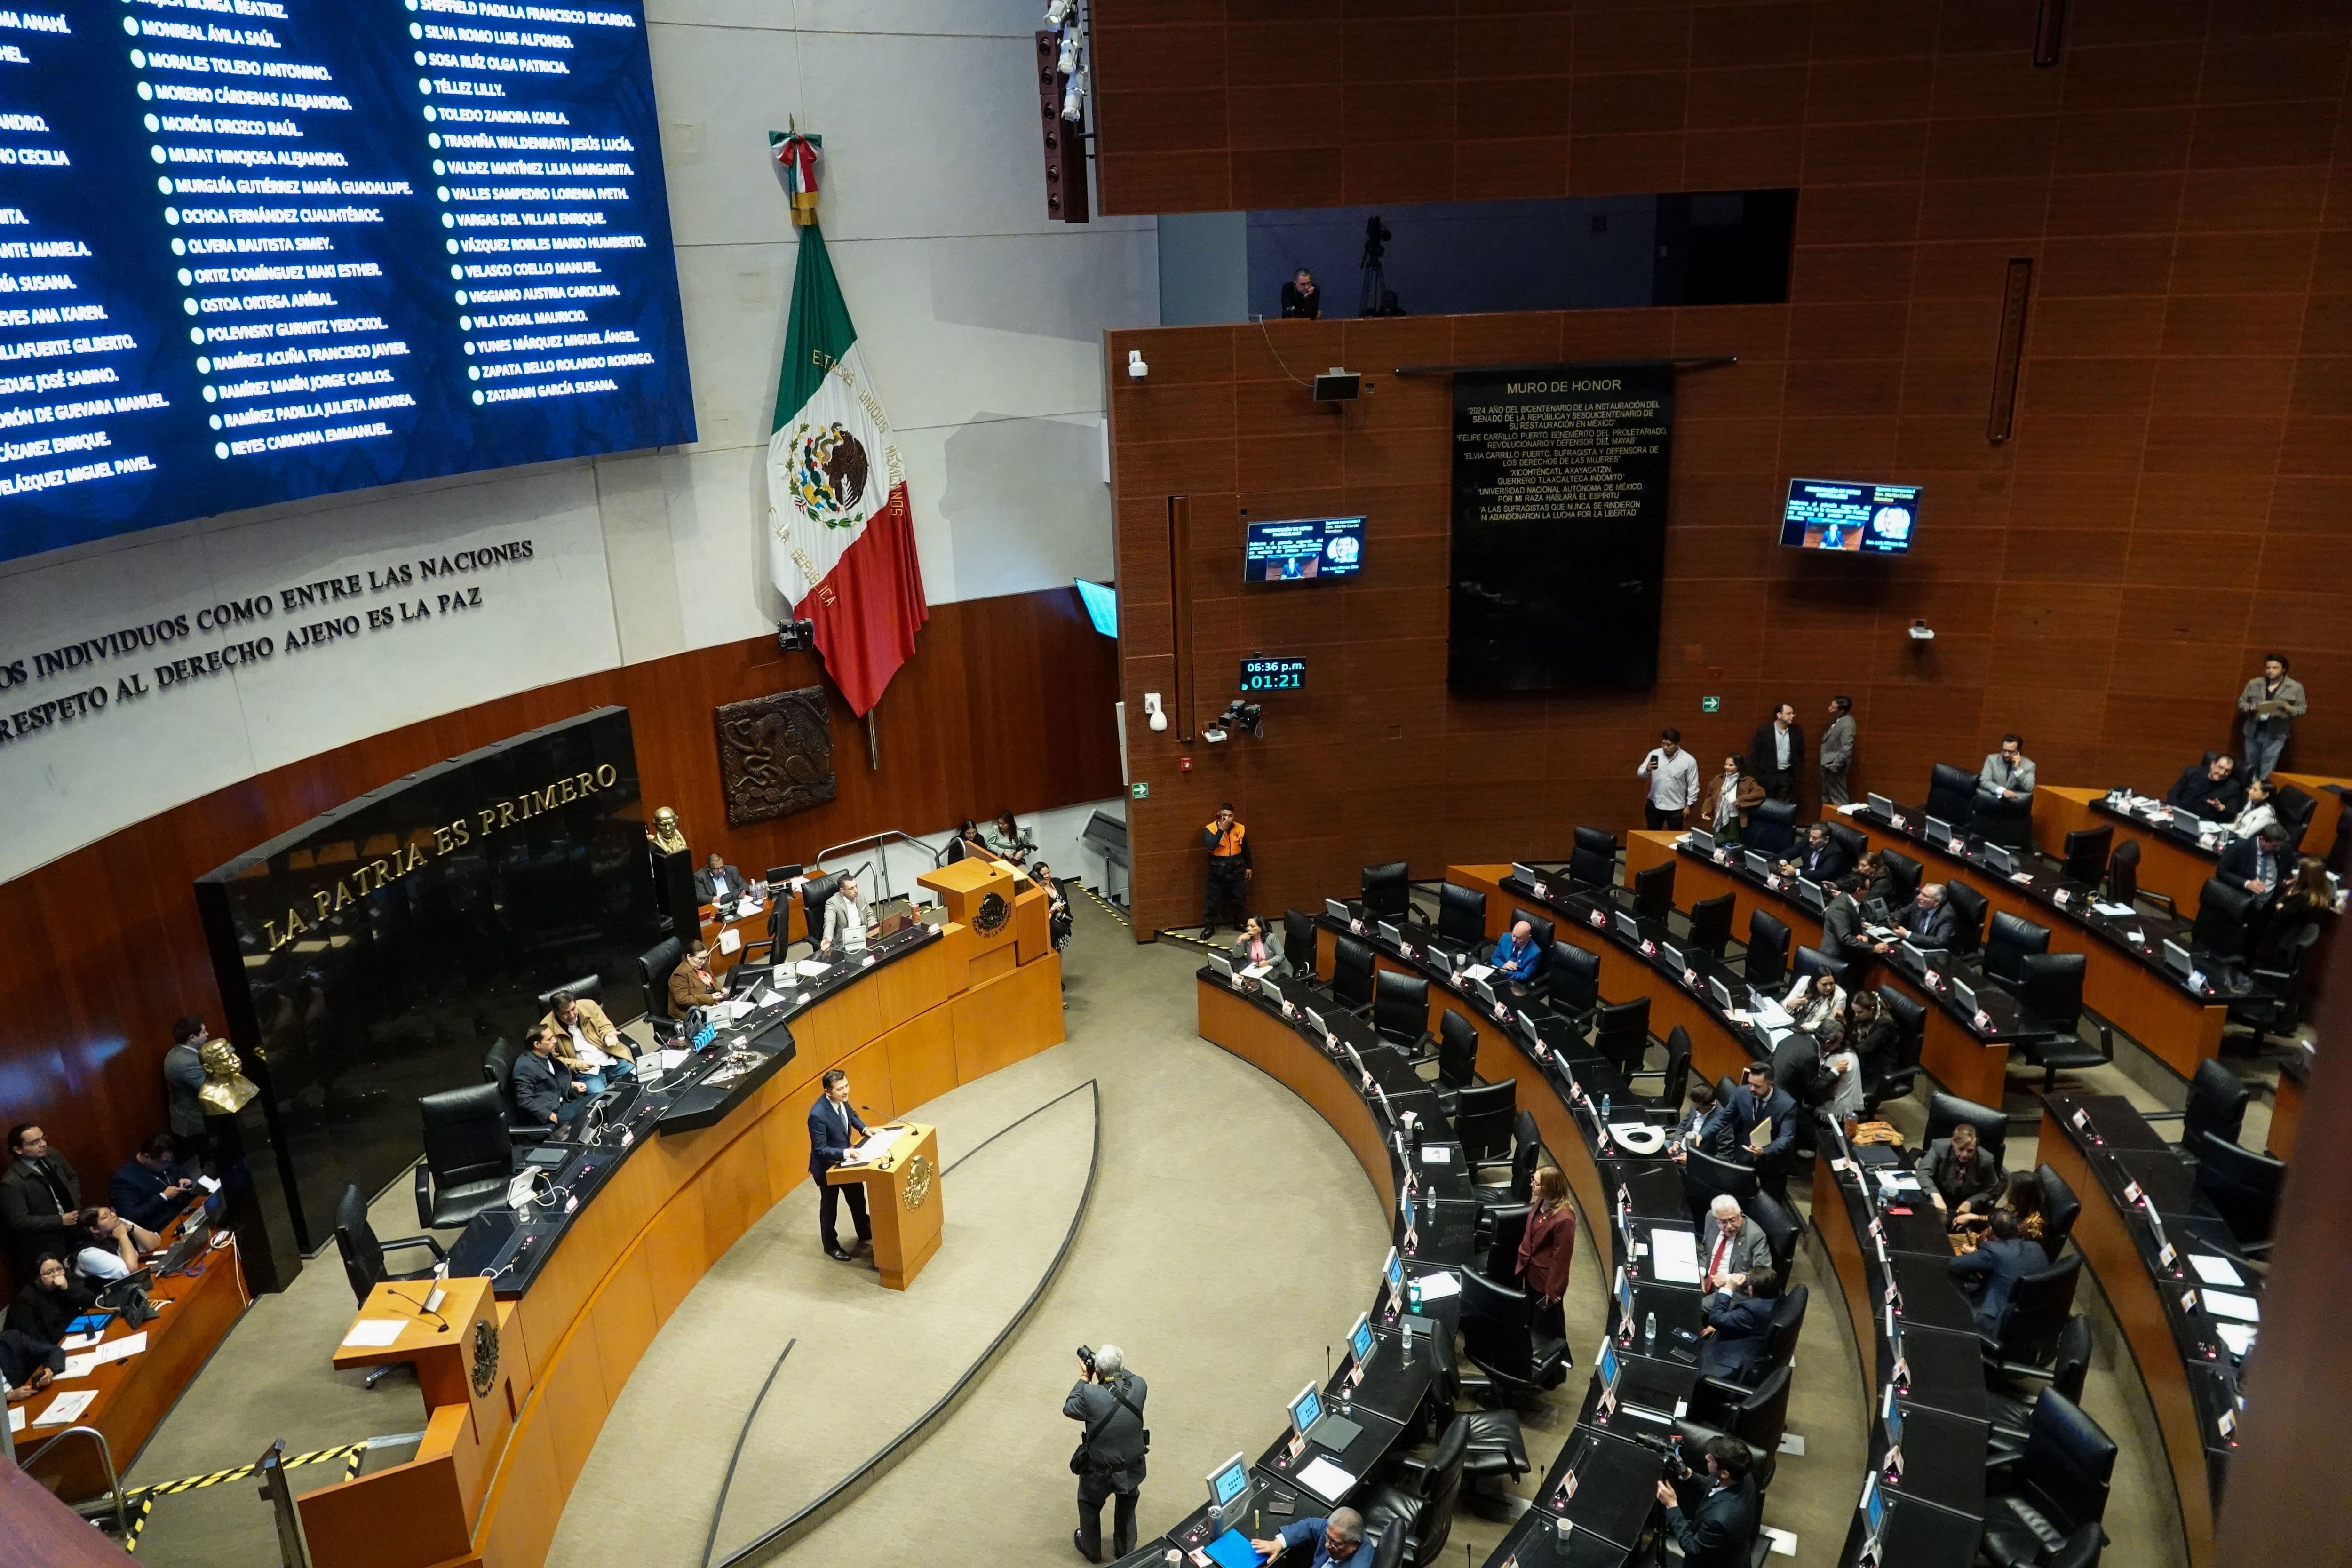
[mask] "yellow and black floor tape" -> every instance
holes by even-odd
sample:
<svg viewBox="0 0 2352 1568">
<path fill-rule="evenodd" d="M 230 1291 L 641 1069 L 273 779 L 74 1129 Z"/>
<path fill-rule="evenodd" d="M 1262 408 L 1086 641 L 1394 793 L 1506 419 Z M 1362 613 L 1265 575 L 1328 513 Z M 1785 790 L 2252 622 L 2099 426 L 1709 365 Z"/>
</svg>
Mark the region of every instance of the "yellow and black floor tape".
<svg viewBox="0 0 2352 1568">
<path fill-rule="evenodd" d="M 1124 927 L 1131 924 L 1127 913 L 1092 887 L 1080 886 L 1090 900 Z"/>
<path fill-rule="evenodd" d="M 217 1471 L 123 1489 L 123 1498 L 129 1516 L 129 1536 L 122 1543 L 126 1552 L 135 1552 L 157 1498 L 173 1496 L 252 1478 L 258 1467 L 250 1463 Z M 422 1439 L 422 1432 L 376 1436 L 345 1445 L 285 1457 L 283 1468 L 292 1468 L 344 1459 L 344 1480 L 356 1479 L 371 1448 L 410 1447 Z"/>
</svg>

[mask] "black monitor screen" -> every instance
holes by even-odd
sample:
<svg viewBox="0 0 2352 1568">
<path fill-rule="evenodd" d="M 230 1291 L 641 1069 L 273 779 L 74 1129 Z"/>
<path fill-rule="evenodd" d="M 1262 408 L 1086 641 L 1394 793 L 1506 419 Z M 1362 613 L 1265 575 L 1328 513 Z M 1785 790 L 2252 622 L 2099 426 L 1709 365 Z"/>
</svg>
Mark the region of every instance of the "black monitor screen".
<svg viewBox="0 0 2352 1568">
<path fill-rule="evenodd" d="M 1787 547 L 1885 554 L 1906 552 L 1911 544 L 1920 494 L 1920 487 L 1854 481 L 1832 481 L 1795 479 L 1790 481 L 1783 516 L 1781 543 Z"/>
<path fill-rule="evenodd" d="M 1244 582 L 1292 582 L 1351 576 L 1360 569 L 1364 517 L 1349 517 L 1248 523 L 1245 528 Z"/>
</svg>

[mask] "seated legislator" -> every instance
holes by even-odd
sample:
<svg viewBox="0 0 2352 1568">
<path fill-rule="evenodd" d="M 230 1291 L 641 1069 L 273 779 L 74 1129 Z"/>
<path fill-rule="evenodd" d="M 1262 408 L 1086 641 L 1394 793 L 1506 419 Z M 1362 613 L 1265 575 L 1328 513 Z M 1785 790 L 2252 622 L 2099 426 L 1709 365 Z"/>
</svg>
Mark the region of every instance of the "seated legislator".
<svg viewBox="0 0 2352 1568">
<path fill-rule="evenodd" d="M 738 901 L 751 891 L 750 886 L 740 868 L 724 863 L 722 856 L 714 850 L 709 857 L 705 867 L 696 871 L 694 878 L 696 894 L 699 903 L 713 906 L 723 900 Z"/>
<path fill-rule="evenodd" d="M 1231 948 L 1231 958 L 1236 967 L 1272 967 L 1279 963 L 1283 958 L 1278 941 L 1266 931 L 1265 923 L 1259 917 L 1253 915 L 1246 918 Z"/>
<path fill-rule="evenodd" d="M 1823 906 L 1823 946 L 1834 955 L 1862 964 L 1873 956 L 1891 952 L 1891 943 L 1872 939 L 1864 930 L 1864 917 L 1859 897 L 1863 886 L 1859 875 L 1850 872 L 1834 880 L 1835 895 Z"/>
<path fill-rule="evenodd" d="M 1949 1227 L 1960 1225 L 1969 1215 L 1990 1210 L 2007 1183 L 1999 1161 L 1979 1144 L 1976 1126 L 1960 1121 L 1948 1137 L 1932 1142 L 1917 1170 Z"/>
<path fill-rule="evenodd" d="M 1860 881 L 1858 896 L 1864 905 L 1874 900 L 1884 902 L 1892 910 L 1895 902 L 1896 887 L 1892 870 L 1885 866 L 1880 853 L 1874 849 L 1864 853 L 1855 864 L 1853 873 Z"/>
<path fill-rule="evenodd" d="M 729 990 L 726 983 L 711 975 L 708 946 L 698 939 L 691 943 L 683 960 L 672 970 L 667 983 L 669 1016 L 674 1019 L 683 1019 L 690 1008 L 709 1006 L 726 998 Z"/>
<path fill-rule="evenodd" d="M 158 1234 L 129 1222 L 110 1208 L 101 1205 L 88 1211 L 88 1243 L 74 1259 L 77 1270 L 84 1279 L 103 1284 L 123 1279 L 139 1268 L 141 1256 L 160 1250 L 162 1244 Z"/>
<path fill-rule="evenodd" d="M 1702 1079 L 1693 1083 L 1686 1106 L 1680 1118 L 1668 1131 L 1669 1147 L 1676 1163 L 1684 1163 L 1683 1148 L 1693 1145 L 1710 1152 L 1714 1152 L 1725 1111 L 1718 1106 L 1714 1087 Z"/>
<path fill-rule="evenodd" d="M 1922 883 L 1912 903 L 1897 916 L 1896 922 L 1915 946 L 1924 949 L 1948 950 L 1958 937 L 1958 916 L 1946 902 L 1946 886 L 1941 883 Z"/>
<path fill-rule="evenodd" d="M 1948 1233 L 1949 1242 L 1955 1254 L 1976 1249 L 1990 1233 L 1992 1213 L 2007 1212 L 2014 1220 L 2019 1237 L 2040 1243 L 2047 1233 L 2048 1217 L 2043 1207 L 2044 1198 L 2040 1180 L 2032 1171 L 2011 1174 L 2002 1208 L 1979 1216 L 1972 1215 L 1962 1226 Z"/>
<path fill-rule="evenodd" d="M 1374 1554 L 1363 1547 L 1363 1518 L 1352 1508 L 1338 1508 L 1328 1517 L 1304 1517 L 1282 1528 L 1273 1539 L 1253 1540 L 1250 1544 L 1268 1563 L 1289 1549 L 1313 1542 L 1312 1553 L 1307 1559 L 1307 1568 L 1324 1568 L 1332 1563 L 1346 1568 L 1366 1568 Z"/>
<path fill-rule="evenodd" d="M 1949 1266 L 1953 1278 L 1972 1301 L 1976 1327 L 1980 1335 L 1998 1336 L 2017 1281 L 2047 1264 L 2047 1254 L 2039 1243 L 2021 1236 L 2017 1216 L 2006 1208 L 1992 1213 L 1988 1236 L 1971 1250 L 1952 1258 Z"/>
<path fill-rule="evenodd" d="M 1868 1058 L 1894 1044 L 1897 1037 L 1896 1025 L 1876 990 L 1861 990 L 1852 995 L 1845 1022 L 1845 1037 L 1848 1047 L 1859 1057 Z"/>
<path fill-rule="evenodd" d="M 1498 941 L 1489 960 L 1491 965 L 1516 994 L 1522 994 L 1537 976 L 1542 959 L 1542 951 L 1534 940 L 1533 928 L 1529 921 L 1520 920 L 1515 921 L 1507 933 Z"/>
<path fill-rule="evenodd" d="M 2226 825 L 2226 832 L 2236 837 L 2251 837 L 2265 826 L 2279 821 L 2274 804 L 2275 788 L 2266 779 L 2250 778 L 2246 781 L 2242 809 Z"/>
<path fill-rule="evenodd" d="M 1746 1383 L 1768 1337 L 1779 1287 L 1778 1276 L 1769 1264 L 1754 1267 L 1730 1285 L 1705 1298 L 1699 1374 Z"/>
<path fill-rule="evenodd" d="M 1013 814 L 1008 811 L 1002 814 L 982 833 L 983 841 L 993 854 L 1019 865 L 1024 854 L 1034 854 L 1038 847 L 1028 834 L 1019 826 Z"/>
<path fill-rule="evenodd" d="M 2236 817 L 2245 798 L 2242 783 L 2236 775 L 2236 760 L 2228 753 L 2211 753 L 2206 761 L 2187 766 L 2166 796 L 2166 804 L 2205 821 L 2221 822 Z"/>
<path fill-rule="evenodd" d="M 2004 801 L 2017 801 L 2032 795 L 2036 786 L 2036 763 L 2023 755 L 2021 738 L 2014 733 L 2003 735 L 1998 751 L 1985 757 L 1979 770 L 1979 795 Z"/>
<path fill-rule="evenodd" d="M 631 1075 L 634 1052 L 595 1001 L 558 991 L 551 1000 L 551 1013 L 539 1022 L 556 1037 L 556 1059 L 577 1078 L 589 1080 L 588 1092 L 601 1092 L 608 1081 Z"/>
<path fill-rule="evenodd" d="M 2263 826 L 2253 837 L 2233 840 L 2220 857 L 2216 875 L 2226 883 L 2251 895 L 2258 900 L 2265 900 L 2278 888 L 2292 865 L 2286 828 L 2273 821 Z"/>
<path fill-rule="evenodd" d="M 1826 973 L 1799 975 L 1780 1003 L 1798 1030 L 1818 1035 L 1827 1022 L 1843 1017 L 1848 997 L 1835 979 Z"/>
<path fill-rule="evenodd" d="M 0 1378 L 7 1384 L 7 1399 L 13 1403 L 46 1390 L 66 1368 L 66 1352 L 58 1346 L 43 1342 L 14 1329 L 0 1329 Z"/>
<path fill-rule="evenodd" d="M 870 911 L 863 900 L 861 886 L 856 877 L 845 877 L 832 899 L 826 902 L 822 937 L 817 950 L 821 956 L 853 955 L 863 952 L 867 945 Z"/>
<path fill-rule="evenodd" d="M 1706 1440 L 1702 1452 L 1704 1473 L 1684 1476 L 1679 1481 L 1662 1479 L 1655 1484 L 1658 1500 L 1665 1507 L 1664 1528 L 1681 1550 L 1684 1568 L 1748 1568 L 1760 1524 L 1760 1504 L 1753 1479 L 1748 1474 L 1748 1447 L 1740 1439 L 1719 1434 Z"/>
<path fill-rule="evenodd" d="M 91 1310 L 95 1303 L 94 1293 L 72 1278 L 62 1258 L 45 1258 L 32 1279 L 20 1290 L 6 1318 L 7 1329 L 42 1345 L 58 1346 L 66 1336 L 68 1326 L 78 1317 Z"/>
<path fill-rule="evenodd" d="M 510 1070 L 510 1088 L 518 1111 L 526 1121 L 553 1126 L 575 1119 L 590 1102 L 585 1082 L 577 1079 L 556 1058 L 557 1033 L 551 1026 L 534 1024 L 527 1033 L 527 1052 L 517 1058 Z"/>
<path fill-rule="evenodd" d="M 1727 1194 L 1718 1194 L 1712 1201 L 1709 1211 L 1716 1228 L 1700 1238 L 1706 1248 L 1701 1283 L 1709 1293 L 1733 1289 L 1753 1270 L 1768 1266 L 1770 1260 L 1769 1242 L 1761 1226 L 1745 1215 L 1738 1200 Z"/>
<path fill-rule="evenodd" d="M 196 1184 L 173 1158 L 174 1138 L 170 1132 L 159 1132 L 151 1137 L 110 1179 L 107 1194 L 110 1207 L 132 1224 L 152 1231 L 162 1231 L 186 1205 Z"/>
<path fill-rule="evenodd" d="M 1792 858 L 1780 861 L 1778 867 L 1782 875 L 1801 875 L 1815 882 L 1827 883 L 1850 870 L 1851 864 L 1847 849 L 1829 834 L 1826 825 L 1817 822 L 1808 827 L 1806 838 Z"/>
<path fill-rule="evenodd" d="M 1290 279 L 1282 286 L 1279 295 L 1280 316 L 1284 319 L 1319 320 L 1322 300 L 1318 288 L 1309 268 L 1302 267 L 1297 269 Z"/>
</svg>

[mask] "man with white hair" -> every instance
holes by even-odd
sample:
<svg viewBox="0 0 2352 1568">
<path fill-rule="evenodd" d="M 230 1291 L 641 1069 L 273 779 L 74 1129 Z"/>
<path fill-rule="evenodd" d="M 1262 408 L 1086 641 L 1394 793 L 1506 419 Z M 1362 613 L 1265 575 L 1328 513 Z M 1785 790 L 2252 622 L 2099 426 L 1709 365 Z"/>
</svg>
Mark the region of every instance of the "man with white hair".
<svg viewBox="0 0 2352 1568">
<path fill-rule="evenodd" d="M 1108 1342 L 1096 1351 L 1078 1350 L 1082 1373 L 1065 1402 L 1064 1415 L 1084 1423 L 1084 1435 L 1071 1463 L 1077 1477 L 1078 1527 L 1073 1531 L 1073 1546 L 1090 1563 L 1102 1563 L 1101 1512 L 1105 1501 L 1115 1498 L 1113 1557 L 1125 1557 L 1136 1548 L 1139 1492 L 1145 1476 L 1150 1435 L 1143 1426 L 1143 1407 L 1149 1393 L 1144 1379 L 1126 1368 L 1122 1349 Z"/>
<path fill-rule="evenodd" d="M 1703 1287 L 1708 1293 L 1734 1289 L 1744 1281 L 1749 1270 L 1769 1266 L 1772 1259 L 1769 1241 L 1761 1226 L 1745 1215 L 1738 1200 L 1727 1194 L 1715 1196 L 1709 1208 L 1717 1226 L 1712 1235 L 1704 1238 L 1706 1253 Z"/>
<path fill-rule="evenodd" d="M 1336 1508 L 1328 1518 L 1303 1518 L 1283 1528 L 1274 1539 L 1252 1541 L 1251 1545 L 1269 1562 L 1286 1549 L 1314 1539 L 1315 1546 L 1308 1568 L 1326 1568 L 1326 1564 L 1339 1564 L 1340 1568 L 1369 1562 L 1371 1553 L 1361 1552 L 1364 1526 L 1360 1514 L 1351 1508 Z"/>
</svg>

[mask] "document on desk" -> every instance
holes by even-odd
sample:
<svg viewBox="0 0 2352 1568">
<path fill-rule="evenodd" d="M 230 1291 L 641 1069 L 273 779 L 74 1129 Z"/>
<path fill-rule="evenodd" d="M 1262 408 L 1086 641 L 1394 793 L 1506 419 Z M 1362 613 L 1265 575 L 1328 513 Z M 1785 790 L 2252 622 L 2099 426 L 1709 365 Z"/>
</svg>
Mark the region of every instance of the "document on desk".
<svg viewBox="0 0 2352 1568">
<path fill-rule="evenodd" d="M 15 1405 L 8 1408 L 9 1431 L 12 1435 L 25 1429 L 27 1424 L 28 1415 L 26 1408 L 21 1405 Z"/>
<path fill-rule="evenodd" d="M 2206 1286 L 2241 1289 L 2245 1281 L 2227 1259 L 2218 1256 L 2191 1253 L 2188 1257 L 2188 1261 Z"/>
<path fill-rule="evenodd" d="M 2112 919 L 2127 919 L 2137 915 L 2134 906 L 2094 900 L 2092 907 L 2098 914 Z"/>
<path fill-rule="evenodd" d="M 66 1426 L 78 1419 L 97 1397 L 97 1390 L 88 1390 L 61 1394 L 50 1402 L 33 1424 L 37 1426 Z"/>
<path fill-rule="evenodd" d="M 1466 981 L 1482 981 L 1489 979 L 1496 972 L 1492 966 L 1485 963 L 1474 963 L 1463 970 L 1462 978 Z"/>
<path fill-rule="evenodd" d="M 1697 1283 L 1701 1276 L 1695 1235 L 1690 1231 L 1654 1227 L 1648 1235 L 1654 1273 L 1659 1281 L 1668 1283 Z"/>
<path fill-rule="evenodd" d="M 2202 1292 L 2202 1302 L 2210 1315 L 2219 1319 L 2226 1319 L 2251 1323 L 2259 1321 L 2259 1302 L 2253 1298 L 2231 1292 L 2209 1289 Z"/>
<path fill-rule="evenodd" d="M 885 1128 L 870 1131 L 866 1141 L 849 1153 L 844 1163 L 850 1164 L 872 1163 L 886 1158 L 903 1132 L 903 1129 Z"/>
<path fill-rule="evenodd" d="M 2242 1359 L 2251 1349 L 2257 1336 L 2257 1330 L 2252 1326 L 2234 1323 L 2223 1322 L 2215 1324 L 2216 1334 L 2233 1357 Z"/>
<path fill-rule="evenodd" d="M 1413 1282 L 1419 1300 L 1424 1303 L 1457 1296 L 1462 1289 L 1458 1277 L 1451 1272 L 1444 1272 L 1417 1278 Z"/>
<path fill-rule="evenodd" d="M 1454 1150 L 1450 1145 L 1426 1144 L 1422 1149 L 1422 1159 L 1424 1165 L 1448 1165 L 1454 1163 Z"/>
<path fill-rule="evenodd" d="M 813 959 L 805 959 L 796 962 L 793 966 L 794 972 L 801 975 L 812 977 L 820 976 L 827 973 L 830 966 L 824 962 Z"/>
<path fill-rule="evenodd" d="M 100 1345 L 93 1353 L 97 1363 L 102 1365 L 113 1361 L 125 1360 L 146 1351 L 149 1345 L 146 1331 L 142 1331 Z"/>
<path fill-rule="evenodd" d="M 1308 1491 L 1328 1501 L 1336 1502 L 1346 1496 L 1357 1483 L 1358 1478 L 1320 1455 L 1296 1473 L 1295 1479 Z"/>
<path fill-rule="evenodd" d="M 95 1352 L 67 1355 L 65 1367 L 57 1376 L 62 1381 L 74 1381 L 92 1375 L 101 1362 Z"/>
<path fill-rule="evenodd" d="M 362 1319 L 353 1324 L 341 1343 L 346 1348 L 381 1348 L 389 1346 L 395 1342 L 406 1325 L 406 1321 L 399 1319 Z"/>
<path fill-rule="evenodd" d="M 1769 1029 L 1781 1030 L 1789 1028 L 1793 1023 L 1792 1017 L 1775 1001 L 1768 997 L 1759 997 L 1751 1016 L 1754 1021 Z"/>
<path fill-rule="evenodd" d="M 1242 978 L 1247 980 L 1260 980 L 1271 972 L 1271 964 L 1252 964 L 1244 966 L 1240 973 Z"/>
<path fill-rule="evenodd" d="M 195 1180 L 199 1187 L 208 1194 L 218 1193 L 222 1184 L 218 1179 L 205 1175 L 198 1175 Z"/>
</svg>

